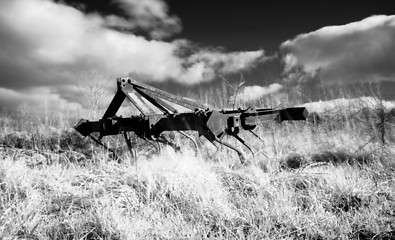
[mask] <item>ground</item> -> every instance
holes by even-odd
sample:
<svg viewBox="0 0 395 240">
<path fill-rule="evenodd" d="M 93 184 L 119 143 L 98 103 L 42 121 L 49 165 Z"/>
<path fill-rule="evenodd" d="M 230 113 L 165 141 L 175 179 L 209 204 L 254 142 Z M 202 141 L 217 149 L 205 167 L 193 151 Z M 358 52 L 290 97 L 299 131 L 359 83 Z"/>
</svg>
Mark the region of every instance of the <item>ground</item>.
<svg viewBox="0 0 395 240">
<path fill-rule="evenodd" d="M 236 154 L 224 148 L 217 150 L 203 140 L 199 140 L 199 154 L 195 157 L 195 151 L 183 137 L 177 135 L 174 141 L 184 147 L 178 152 L 167 146 L 160 153 L 148 151 L 144 143 L 140 143 L 138 161 L 132 161 L 127 153 L 123 154 L 124 161 L 120 164 L 111 159 L 108 153 L 98 148 L 87 139 L 83 139 L 71 128 L 72 122 L 48 119 L 42 120 L 25 117 L 18 120 L 7 115 L 1 116 L 0 154 L 0 239 L 225 239 L 395 239 L 395 153 L 392 110 L 384 108 L 385 126 L 382 132 L 377 106 L 364 106 L 359 103 L 359 109 L 341 107 L 342 111 L 321 112 L 306 122 L 276 124 L 268 123 L 256 129 L 263 142 L 246 133 L 241 134 L 258 154 L 254 157 L 250 156 L 245 164 L 241 164 Z M 121 139 L 111 139 L 112 147 L 121 146 Z"/>
</svg>

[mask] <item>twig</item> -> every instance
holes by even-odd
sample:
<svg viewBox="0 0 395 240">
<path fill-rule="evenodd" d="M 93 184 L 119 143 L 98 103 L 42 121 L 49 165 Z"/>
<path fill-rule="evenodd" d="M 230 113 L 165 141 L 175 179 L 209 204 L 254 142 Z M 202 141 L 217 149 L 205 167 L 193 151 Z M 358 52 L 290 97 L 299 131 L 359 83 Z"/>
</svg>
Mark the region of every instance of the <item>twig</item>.
<svg viewBox="0 0 395 240">
<path fill-rule="evenodd" d="M 368 142 L 361 147 L 357 149 L 354 153 L 354 154 L 361 150 L 362 149 L 373 140 L 376 136 L 373 136 Z"/>
</svg>

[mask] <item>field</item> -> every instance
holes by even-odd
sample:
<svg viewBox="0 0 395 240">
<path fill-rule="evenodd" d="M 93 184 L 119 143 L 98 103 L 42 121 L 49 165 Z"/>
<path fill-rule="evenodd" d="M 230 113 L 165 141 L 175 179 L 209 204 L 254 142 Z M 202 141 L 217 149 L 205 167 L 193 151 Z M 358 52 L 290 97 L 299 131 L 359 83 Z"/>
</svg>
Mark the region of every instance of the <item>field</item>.
<svg viewBox="0 0 395 240">
<path fill-rule="evenodd" d="M 259 154 L 242 165 L 236 154 L 224 148 L 216 149 L 204 140 L 199 140 L 199 154 L 195 157 L 195 152 L 188 140 L 176 134 L 173 140 L 184 148 L 179 152 L 174 152 L 172 148 L 165 147 L 161 153 L 155 153 L 145 142 L 135 141 L 140 156 L 134 163 L 125 150 L 122 163 L 118 163 L 110 158 L 108 153 L 94 145 L 89 139 L 83 139 L 71 128 L 77 120 L 57 116 L 33 117 L 28 114 L 15 115 L 3 113 L 0 119 L 0 239 L 348 239 L 395 239 L 395 133 L 393 128 L 395 120 L 395 110 L 374 98 L 360 99 L 335 101 L 307 104 L 308 109 L 319 113 L 312 114 L 308 122 L 286 123 L 267 123 L 256 129 L 264 143 L 246 133 L 241 134 Z M 111 138 L 108 143 L 122 153 L 123 142 L 121 138 Z"/>
</svg>

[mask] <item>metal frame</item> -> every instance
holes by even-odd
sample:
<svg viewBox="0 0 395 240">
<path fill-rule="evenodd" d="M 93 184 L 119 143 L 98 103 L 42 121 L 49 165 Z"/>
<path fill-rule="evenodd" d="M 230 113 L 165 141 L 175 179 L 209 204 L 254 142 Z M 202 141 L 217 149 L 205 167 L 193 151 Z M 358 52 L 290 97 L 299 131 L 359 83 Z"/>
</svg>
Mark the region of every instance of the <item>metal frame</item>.
<svg viewBox="0 0 395 240">
<path fill-rule="evenodd" d="M 85 119 L 81 119 L 74 128 L 83 136 L 89 136 L 99 143 L 104 136 L 122 134 L 125 136 L 125 140 L 130 151 L 132 152 L 132 146 L 128 132 L 133 132 L 140 138 L 174 145 L 167 140 L 161 134 L 166 131 L 197 131 L 199 136 L 203 136 L 213 144 L 218 143 L 223 145 L 237 152 L 242 162 L 244 162 L 244 157 L 242 151 L 229 143 L 222 141 L 222 137 L 226 134 L 230 135 L 234 137 L 253 153 L 252 149 L 248 145 L 245 141 L 238 136 L 240 129 L 251 131 L 259 124 L 266 121 L 274 121 L 281 122 L 285 121 L 306 120 L 307 116 L 307 110 L 303 107 L 299 107 L 280 109 L 255 109 L 251 107 L 246 109 L 230 110 L 212 110 L 208 107 L 192 100 L 174 95 L 148 85 L 139 82 L 129 77 L 117 79 L 117 91 L 103 117 L 97 121 L 90 121 Z M 119 117 L 115 115 L 126 98 L 131 103 L 140 111 L 141 115 L 136 115 L 129 117 Z M 183 107 L 186 111 L 180 112 L 176 110 L 176 105 Z M 96 132 L 100 134 L 99 139 L 94 138 L 92 134 Z M 155 109 L 159 113 L 155 113 Z"/>
</svg>

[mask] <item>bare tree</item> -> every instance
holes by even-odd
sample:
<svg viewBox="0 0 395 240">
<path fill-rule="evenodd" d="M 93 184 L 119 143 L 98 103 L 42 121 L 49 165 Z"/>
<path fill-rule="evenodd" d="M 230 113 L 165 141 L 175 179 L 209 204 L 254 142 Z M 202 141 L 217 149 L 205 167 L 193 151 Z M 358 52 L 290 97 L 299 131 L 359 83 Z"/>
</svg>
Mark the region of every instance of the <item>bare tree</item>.
<svg viewBox="0 0 395 240">
<path fill-rule="evenodd" d="M 233 94 L 229 100 L 229 102 L 233 101 L 232 108 L 235 109 L 236 109 L 237 101 L 239 96 L 238 96 L 240 88 L 244 85 L 245 82 L 244 77 L 241 72 L 240 74 L 240 78 L 237 85 L 234 86 L 228 82 L 226 78 L 222 76 L 220 76 L 223 80 L 226 85 L 232 90 Z"/>
<path fill-rule="evenodd" d="M 86 101 L 84 105 L 89 111 L 89 117 L 93 119 L 97 118 L 100 111 L 101 106 L 104 100 L 106 91 L 110 78 L 109 74 L 97 69 L 92 69 L 94 70 L 87 71 L 81 74 L 80 78 L 80 82 L 78 83 L 78 87 L 84 97 Z"/>
</svg>

